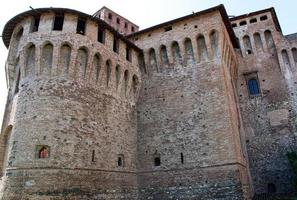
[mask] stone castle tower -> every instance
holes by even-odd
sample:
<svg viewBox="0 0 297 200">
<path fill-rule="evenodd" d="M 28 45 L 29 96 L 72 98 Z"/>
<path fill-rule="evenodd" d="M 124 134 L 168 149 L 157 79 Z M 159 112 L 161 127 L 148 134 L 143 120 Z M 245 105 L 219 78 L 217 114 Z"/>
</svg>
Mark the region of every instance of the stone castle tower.
<svg viewBox="0 0 297 200">
<path fill-rule="evenodd" d="M 142 30 L 135 24 L 105 7 L 91 16 L 74 10 L 61 8 L 46 8 L 31 10 L 17 15 L 6 24 L 3 33 L 4 44 L 10 49 L 6 64 L 6 74 L 9 91 L 4 119 L 0 137 L 1 199 L 60 199 L 160 199 L 250 199 L 255 195 L 269 193 L 290 193 L 294 191 L 292 183 L 293 173 L 286 157 L 287 152 L 296 149 L 296 100 L 297 35 L 283 36 L 274 8 L 263 10 L 229 19 L 224 6 L 215 7 Z"/>
</svg>

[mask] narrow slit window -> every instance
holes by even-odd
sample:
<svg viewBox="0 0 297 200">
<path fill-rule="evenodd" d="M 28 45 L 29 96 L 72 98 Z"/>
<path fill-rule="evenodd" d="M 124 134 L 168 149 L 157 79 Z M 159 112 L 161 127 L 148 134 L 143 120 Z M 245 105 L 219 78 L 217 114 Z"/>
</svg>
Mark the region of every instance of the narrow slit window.
<svg viewBox="0 0 297 200">
<path fill-rule="evenodd" d="M 95 162 L 95 150 L 93 150 L 92 153 L 92 162 Z"/>
<path fill-rule="evenodd" d="M 63 28 L 64 18 L 64 14 L 60 14 L 55 16 L 53 30 L 56 30 L 61 31 Z"/>
<path fill-rule="evenodd" d="M 117 161 L 118 168 L 119 167 L 124 167 L 124 155 L 119 155 Z"/>
<path fill-rule="evenodd" d="M 81 18 L 79 18 L 77 22 L 77 26 L 76 33 L 83 35 L 85 35 L 86 21 L 85 19 Z"/>
<path fill-rule="evenodd" d="M 113 46 L 113 51 L 117 53 L 119 53 L 119 39 L 117 39 L 114 35 Z"/>
<path fill-rule="evenodd" d="M 180 154 L 181 164 L 184 164 L 184 157 L 183 153 Z"/>
<path fill-rule="evenodd" d="M 127 47 L 126 48 L 126 60 L 130 61 L 131 62 L 132 61 L 131 48 Z"/>
</svg>

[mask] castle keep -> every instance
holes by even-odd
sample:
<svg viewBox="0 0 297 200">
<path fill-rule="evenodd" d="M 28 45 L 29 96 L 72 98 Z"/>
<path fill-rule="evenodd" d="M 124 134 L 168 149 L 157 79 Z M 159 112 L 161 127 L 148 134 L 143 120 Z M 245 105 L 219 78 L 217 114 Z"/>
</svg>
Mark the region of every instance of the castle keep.
<svg viewBox="0 0 297 200">
<path fill-rule="evenodd" d="M 3 42 L 9 50 L 6 66 L 6 77 L 9 90 L 4 118 L 0 136 L 0 165 L 1 169 L 0 198 L 4 200 L 28 199 L 32 200 L 95 199 L 159 200 L 180 199 L 202 199 L 247 200 L 259 194 L 293 193 L 293 173 L 286 156 L 287 152 L 296 149 L 297 79 L 297 34 L 283 36 L 274 8 L 270 8 L 229 19 L 223 4 L 215 7 L 154 26 L 140 31 L 138 26 L 104 6 L 92 16 L 75 10 L 60 8 L 45 8 L 30 10 L 16 16 L 7 23 L 3 31 Z"/>
</svg>

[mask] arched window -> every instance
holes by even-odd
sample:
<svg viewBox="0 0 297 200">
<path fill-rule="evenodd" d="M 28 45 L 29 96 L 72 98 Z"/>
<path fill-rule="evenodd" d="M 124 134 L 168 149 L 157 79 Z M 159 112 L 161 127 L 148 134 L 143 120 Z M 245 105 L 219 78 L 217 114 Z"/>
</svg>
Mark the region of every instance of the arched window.
<svg viewBox="0 0 297 200">
<path fill-rule="evenodd" d="M 246 55 L 252 54 L 252 47 L 250 39 L 251 38 L 247 35 L 246 34 L 243 38 L 244 47 L 245 49 Z"/>
<path fill-rule="evenodd" d="M 274 48 L 275 47 L 274 42 L 271 31 L 270 30 L 266 30 L 264 33 L 265 38 L 268 50 L 269 49 Z"/>
<path fill-rule="evenodd" d="M 154 166 L 160 166 L 161 164 L 161 160 L 160 156 L 156 156 L 154 159 Z"/>
<path fill-rule="evenodd" d="M 169 63 L 168 55 L 167 54 L 167 50 L 165 45 L 162 45 L 160 49 L 160 53 L 161 59 L 163 65 L 168 65 Z"/>
<path fill-rule="evenodd" d="M 93 59 L 93 69 L 94 71 L 93 70 L 94 75 L 93 73 L 96 83 L 99 79 L 99 78 L 101 67 L 101 57 L 99 53 L 95 54 L 95 55 Z"/>
<path fill-rule="evenodd" d="M 263 45 L 260 34 L 258 33 L 256 33 L 252 36 L 254 36 L 254 40 L 256 48 L 257 48 L 257 50 L 261 49 L 262 50 L 263 49 Z"/>
<path fill-rule="evenodd" d="M 157 63 L 155 50 L 152 48 L 149 50 L 149 64 L 151 68 L 151 70 L 159 72 L 158 71 L 158 67 Z"/>
<path fill-rule="evenodd" d="M 218 32 L 215 30 L 213 30 L 210 34 L 210 38 L 211 46 L 214 57 L 216 57 L 218 54 Z"/>
<path fill-rule="evenodd" d="M 172 47 L 172 54 L 175 64 L 182 64 L 182 57 L 180 51 L 179 45 L 175 40 L 172 44 L 171 49 Z"/>
<path fill-rule="evenodd" d="M 117 89 L 119 84 L 121 72 L 120 68 L 121 68 L 118 64 L 116 67 L 115 73 L 116 72 L 115 76 L 116 74 L 116 87 Z"/>
<path fill-rule="evenodd" d="M 275 184 L 271 183 L 268 183 L 267 188 L 267 190 L 269 194 L 274 193 L 276 193 L 276 188 Z"/>
<path fill-rule="evenodd" d="M 147 73 L 145 63 L 144 56 L 143 52 L 142 52 L 138 54 L 138 64 L 141 72 L 146 74 Z"/>
<path fill-rule="evenodd" d="M 258 82 L 255 78 L 251 78 L 253 79 L 248 80 L 248 84 L 249 94 L 252 95 L 258 95 L 260 94 L 260 90 Z"/>
<path fill-rule="evenodd" d="M 71 49 L 70 45 L 66 44 L 64 44 L 61 46 L 60 53 L 60 58 L 59 62 L 62 69 L 62 73 L 64 73 L 68 74 L 69 70 L 70 61 L 71 57 Z"/>
<path fill-rule="evenodd" d="M 132 86 L 131 90 L 132 88 L 132 93 L 134 96 L 134 98 L 137 93 L 139 82 L 138 77 L 135 75 L 133 75 L 132 82 Z"/>
<path fill-rule="evenodd" d="M 129 71 L 127 70 L 125 70 L 124 75 L 124 91 L 125 95 L 126 95 L 128 87 L 129 77 Z"/>
<path fill-rule="evenodd" d="M 32 44 L 27 48 L 26 55 L 26 59 L 25 72 L 25 76 L 30 75 L 28 74 L 33 75 L 35 71 L 35 46 L 36 45 Z"/>
<path fill-rule="evenodd" d="M 286 49 L 284 49 L 281 51 L 283 62 L 283 63 L 287 69 L 291 69 L 291 67 L 288 53 Z"/>
<path fill-rule="evenodd" d="M 45 146 L 41 145 L 42 146 L 37 146 L 36 148 L 37 152 L 35 153 L 37 153 L 37 157 L 38 159 L 42 159 L 49 158 L 50 154 L 50 148 L 49 146 Z"/>
<path fill-rule="evenodd" d="M 88 56 L 88 52 L 86 48 L 84 47 L 82 47 L 78 49 L 77 58 L 76 63 L 77 61 L 77 67 L 80 71 L 83 76 L 84 77 L 85 77 L 87 70 Z"/>
<path fill-rule="evenodd" d="M 186 38 L 184 42 L 186 56 L 186 60 L 185 58 L 187 65 L 189 64 L 193 64 L 195 62 L 193 50 L 192 43 L 190 38 Z"/>
<path fill-rule="evenodd" d="M 198 50 L 198 54 L 199 62 L 204 61 L 208 59 L 208 55 L 207 50 L 205 39 L 203 35 L 199 35 L 197 39 Z"/>
<path fill-rule="evenodd" d="M 41 61 L 41 72 L 45 74 L 51 74 L 52 65 L 53 57 L 53 45 L 51 43 L 47 43 L 47 44 L 43 46 L 42 50 Z"/>
</svg>

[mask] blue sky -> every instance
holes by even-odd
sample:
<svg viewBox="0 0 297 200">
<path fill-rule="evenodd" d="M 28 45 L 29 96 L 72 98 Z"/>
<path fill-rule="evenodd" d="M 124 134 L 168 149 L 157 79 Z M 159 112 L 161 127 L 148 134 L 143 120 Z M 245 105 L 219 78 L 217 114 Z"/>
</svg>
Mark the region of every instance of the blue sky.
<svg viewBox="0 0 297 200">
<path fill-rule="evenodd" d="M 239 15 L 271 7 L 275 7 L 284 35 L 297 32 L 297 28 L 296 24 L 297 20 L 297 14 L 296 10 L 297 4 L 297 0 L 247 0 L 243 1 L 235 0 L 226 0 L 222 1 L 214 0 L 149 0 L 145 1 L 137 0 L 58 0 L 10 0 L 5 3 L 5 6 L 0 7 L 1 18 L 0 19 L 0 28 L 2 32 L 4 26 L 7 21 L 19 13 L 28 10 L 30 5 L 34 8 L 47 7 L 65 7 L 75 9 L 89 14 L 93 14 L 103 6 L 106 6 L 140 26 L 141 29 L 145 28 L 170 20 L 202 10 L 221 4 L 224 4 L 228 14 L 231 15 Z M 0 41 L 0 126 L 1 124 L 7 93 L 4 67 L 7 54 L 7 50 Z"/>
</svg>

